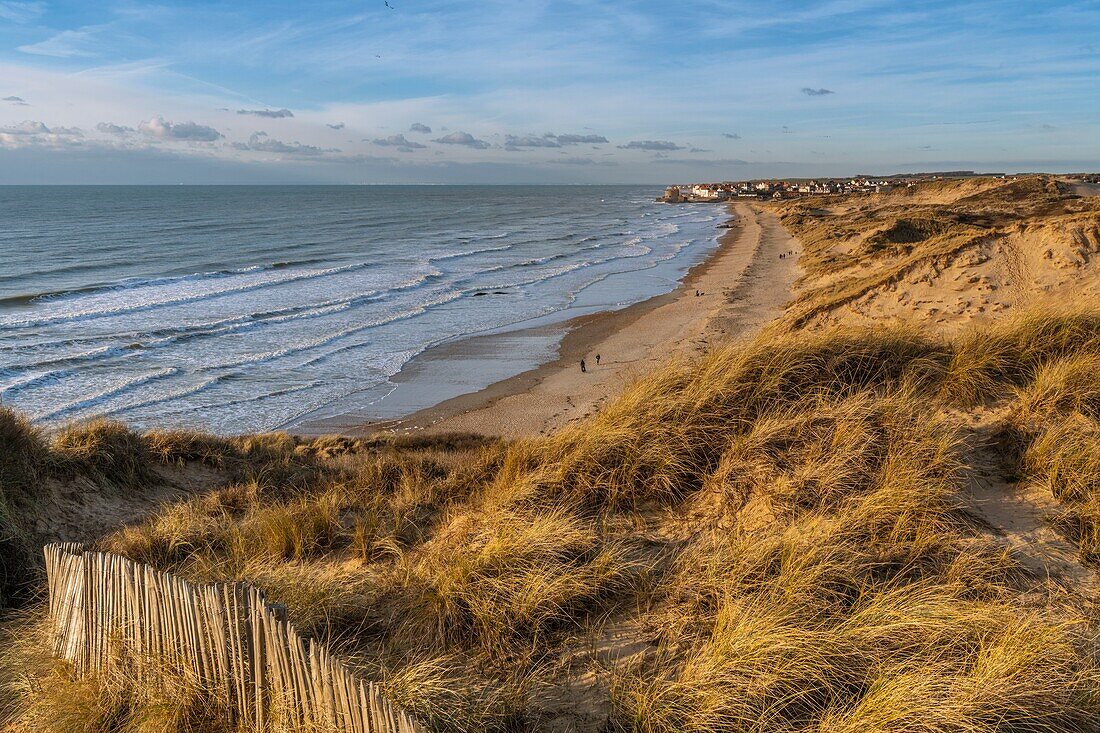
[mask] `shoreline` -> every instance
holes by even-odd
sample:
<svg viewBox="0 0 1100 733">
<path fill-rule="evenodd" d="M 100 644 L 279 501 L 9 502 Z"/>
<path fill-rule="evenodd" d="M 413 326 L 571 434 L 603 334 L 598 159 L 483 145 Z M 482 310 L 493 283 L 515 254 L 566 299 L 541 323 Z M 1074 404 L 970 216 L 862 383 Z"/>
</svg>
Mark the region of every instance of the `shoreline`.
<svg viewBox="0 0 1100 733">
<path fill-rule="evenodd" d="M 511 438 L 547 432 L 594 411 L 638 376 L 672 357 L 697 356 L 707 349 L 712 339 L 744 338 L 775 317 L 787 299 L 796 274 L 795 258 L 778 259 L 778 254 L 798 247 L 772 215 L 753 205 L 738 202 L 727 205 L 729 227 L 718 236 L 718 245 L 708 256 L 691 267 L 673 290 L 619 309 L 576 316 L 562 323 L 504 333 L 475 336 L 432 348 L 392 378 L 395 391 L 413 383 L 431 369 L 445 370 L 449 359 L 496 359 L 510 348 L 529 347 L 556 342 L 556 349 L 537 365 L 476 390 L 443 399 L 437 403 L 397 418 L 366 421 L 366 414 L 345 413 L 297 424 L 289 431 L 304 437 L 335 433 L 360 437 L 380 432 L 470 432 Z M 580 373 L 579 359 L 588 359 L 589 372 Z M 596 352 L 606 356 L 598 366 L 593 362 Z"/>
</svg>

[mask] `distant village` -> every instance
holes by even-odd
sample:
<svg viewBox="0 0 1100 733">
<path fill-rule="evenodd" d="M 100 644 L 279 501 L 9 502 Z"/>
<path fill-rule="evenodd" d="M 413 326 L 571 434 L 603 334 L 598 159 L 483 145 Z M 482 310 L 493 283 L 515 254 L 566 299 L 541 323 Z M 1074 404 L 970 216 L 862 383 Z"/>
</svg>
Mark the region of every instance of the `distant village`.
<svg viewBox="0 0 1100 733">
<path fill-rule="evenodd" d="M 801 181 L 773 180 L 691 184 L 686 186 L 676 185 L 667 187 L 660 200 L 667 203 L 721 202 L 737 198 L 766 199 L 779 199 L 794 198 L 804 195 L 818 195 L 883 192 L 899 186 L 912 185 L 912 181 L 888 179 L 853 178 L 846 180 Z"/>
<path fill-rule="evenodd" d="M 796 180 L 765 180 L 713 183 L 701 183 L 669 186 L 658 200 L 668 203 L 710 203 L 727 201 L 733 199 L 786 199 L 809 195 L 822 195 L 864 193 L 880 193 L 900 187 L 912 186 L 920 180 L 934 180 L 944 178 L 970 177 L 976 175 L 970 171 L 957 171 L 943 174 L 905 175 L 900 177 L 878 178 L 859 176 L 848 179 Z M 984 174 L 1001 177 L 1005 174 Z"/>
</svg>

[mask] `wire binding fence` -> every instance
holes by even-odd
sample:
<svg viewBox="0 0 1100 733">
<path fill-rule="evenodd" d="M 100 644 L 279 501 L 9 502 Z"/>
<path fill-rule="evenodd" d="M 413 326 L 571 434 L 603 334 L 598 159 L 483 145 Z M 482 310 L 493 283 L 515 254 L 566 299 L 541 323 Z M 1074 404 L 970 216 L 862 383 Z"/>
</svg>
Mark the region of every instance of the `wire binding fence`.
<svg viewBox="0 0 1100 733">
<path fill-rule="evenodd" d="M 197 585 L 118 555 L 86 551 L 77 543 L 60 543 L 44 547 L 49 589 L 49 612 L 54 653 L 71 663 L 77 675 L 106 669 L 117 659 L 133 660 L 133 673 L 140 676 L 144 668 L 170 661 L 192 672 L 203 685 L 222 692 L 233 722 L 260 731 L 314 728 L 342 733 L 421 733 L 425 730 L 409 714 L 389 702 L 375 683 L 359 679 L 323 645 L 300 637 L 281 605 L 266 603 L 263 592 L 244 583 Z"/>
</svg>

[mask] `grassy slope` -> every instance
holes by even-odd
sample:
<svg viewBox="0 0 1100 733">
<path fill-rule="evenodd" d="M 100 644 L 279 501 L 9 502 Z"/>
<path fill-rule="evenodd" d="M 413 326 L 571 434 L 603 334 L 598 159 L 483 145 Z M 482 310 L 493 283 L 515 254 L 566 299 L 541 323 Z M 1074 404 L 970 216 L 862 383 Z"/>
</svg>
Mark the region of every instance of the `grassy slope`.
<svg viewBox="0 0 1100 733">
<path fill-rule="evenodd" d="M 227 479 L 207 492 L 103 539 L 100 546 L 199 580 L 246 578 L 285 603 L 299 626 L 336 645 L 402 702 L 440 730 L 833 731 L 1081 731 L 1100 720 L 1100 644 L 1089 604 L 1023 564 L 964 505 L 974 455 L 965 438 L 968 413 L 995 410 L 1009 473 L 1049 487 L 1065 509 L 1057 519 L 1091 562 L 1100 552 L 1100 467 L 1096 460 L 1100 312 L 1038 311 L 953 335 L 904 326 L 772 332 L 751 344 L 721 349 L 697 363 L 674 365 L 637 383 L 599 414 L 548 437 L 505 444 L 465 437 L 407 440 L 298 442 L 280 435 L 224 440 L 183 433 L 139 436 L 103 423 L 47 442 L 10 415 L 0 428 L 31 441 L 0 468 L 31 493 L 41 471 L 97 472 L 104 481 L 140 485 L 150 465 L 203 462 L 220 467 Z M 124 675 L 76 683 L 41 659 L 28 631 L 8 654 L 9 687 L 26 693 L 15 713 L 23 727 L 57 731 L 218 730 L 205 693 L 179 681 L 154 690 L 134 688 Z"/>
</svg>

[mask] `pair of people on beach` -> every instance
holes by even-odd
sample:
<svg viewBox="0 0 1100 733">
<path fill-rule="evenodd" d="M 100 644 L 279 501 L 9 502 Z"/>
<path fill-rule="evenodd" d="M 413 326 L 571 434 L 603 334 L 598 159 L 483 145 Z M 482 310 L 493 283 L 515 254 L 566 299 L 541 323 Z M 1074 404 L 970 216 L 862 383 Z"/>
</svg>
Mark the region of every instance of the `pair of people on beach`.
<svg viewBox="0 0 1100 733">
<path fill-rule="evenodd" d="M 580 371 L 583 373 L 587 373 L 586 361 L 582 358 L 580 361 Z M 595 354 L 595 361 L 597 366 L 600 364 L 601 356 L 600 354 Z"/>
</svg>

